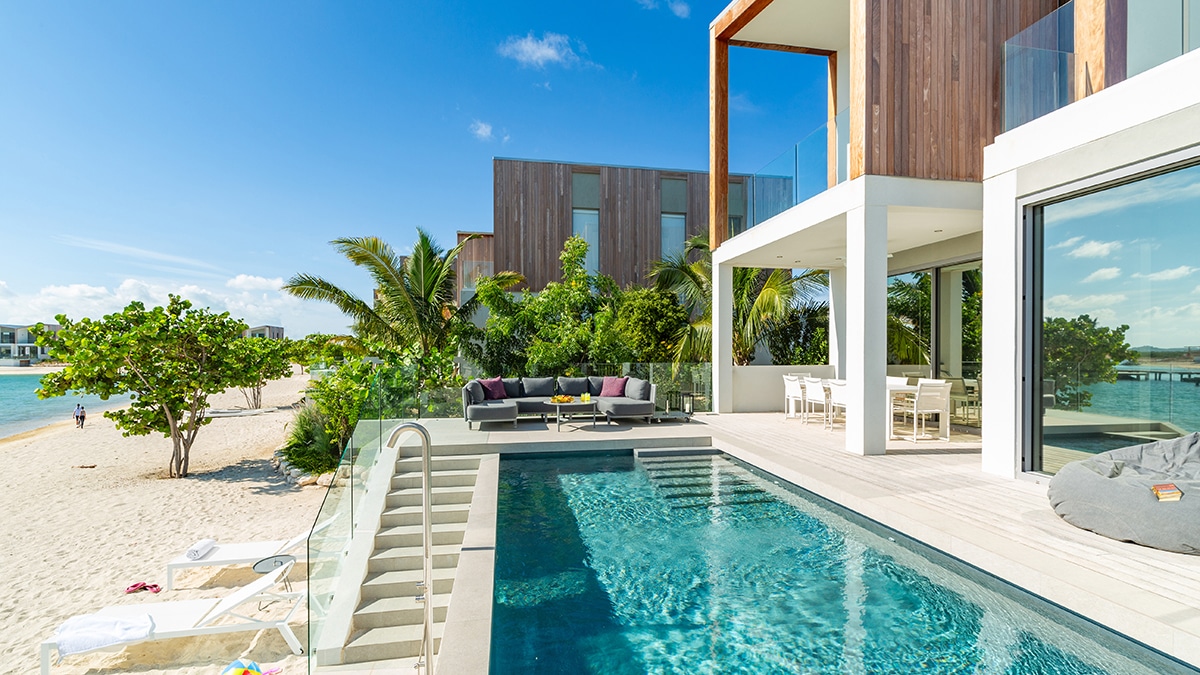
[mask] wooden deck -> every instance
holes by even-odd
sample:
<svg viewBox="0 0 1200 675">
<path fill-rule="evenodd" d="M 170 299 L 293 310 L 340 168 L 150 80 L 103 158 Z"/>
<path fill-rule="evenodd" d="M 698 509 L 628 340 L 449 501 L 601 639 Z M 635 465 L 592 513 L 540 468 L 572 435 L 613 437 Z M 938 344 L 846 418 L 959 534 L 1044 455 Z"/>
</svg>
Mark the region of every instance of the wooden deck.
<svg viewBox="0 0 1200 675">
<path fill-rule="evenodd" d="M 949 443 L 890 441 L 884 456 L 861 456 L 845 451 L 843 430 L 825 431 L 820 424 L 803 424 L 777 413 L 699 415 L 696 419 L 710 430 L 714 445 L 726 452 L 1098 622 L 1194 665 L 1200 665 L 1200 557 L 1164 552 L 1105 538 L 1064 523 L 1052 510 L 1047 499 L 1045 480 L 1005 479 L 981 472 L 980 437 L 953 433 Z"/>
</svg>

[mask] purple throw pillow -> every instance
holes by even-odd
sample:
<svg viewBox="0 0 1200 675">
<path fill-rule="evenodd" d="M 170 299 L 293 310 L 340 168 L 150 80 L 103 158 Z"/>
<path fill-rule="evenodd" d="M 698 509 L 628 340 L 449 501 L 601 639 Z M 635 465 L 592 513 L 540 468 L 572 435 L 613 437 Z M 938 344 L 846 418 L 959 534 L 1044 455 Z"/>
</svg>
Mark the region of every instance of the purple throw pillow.
<svg viewBox="0 0 1200 675">
<path fill-rule="evenodd" d="M 497 400 L 507 398 L 506 391 L 501 377 L 498 376 L 490 379 L 480 379 L 479 381 L 483 388 L 485 400 Z"/>
<path fill-rule="evenodd" d="M 628 381 L 629 377 L 617 377 L 605 376 L 599 397 L 623 397 L 625 394 L 626 385 Z"/>
</svg>

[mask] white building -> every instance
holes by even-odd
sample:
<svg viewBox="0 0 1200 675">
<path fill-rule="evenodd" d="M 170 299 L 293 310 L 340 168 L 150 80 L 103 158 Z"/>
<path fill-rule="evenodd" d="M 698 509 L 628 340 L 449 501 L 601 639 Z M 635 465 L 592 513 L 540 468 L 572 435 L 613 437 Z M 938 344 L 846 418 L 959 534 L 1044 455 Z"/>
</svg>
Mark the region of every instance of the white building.
<svg viewBox="0 0 1200 675">
<path fill-rule="evenodd" d="M 29 331 L 36 325 L 24 325 L 0 324 L 0 366 L 27 366 L 48 358 L 48 348 L 38 346 Z M 46 329 L 52 332 L 59 330 L 60 326 L 53 324 L 46 324 Z"/>
<path fill-rule="evenodd" d="M 257 326 L 250 328 L 243 332 L 243 337 L 259 337 L 271 339 L 284 339 L 284 328 L 276 326 Z"/>
</svg>

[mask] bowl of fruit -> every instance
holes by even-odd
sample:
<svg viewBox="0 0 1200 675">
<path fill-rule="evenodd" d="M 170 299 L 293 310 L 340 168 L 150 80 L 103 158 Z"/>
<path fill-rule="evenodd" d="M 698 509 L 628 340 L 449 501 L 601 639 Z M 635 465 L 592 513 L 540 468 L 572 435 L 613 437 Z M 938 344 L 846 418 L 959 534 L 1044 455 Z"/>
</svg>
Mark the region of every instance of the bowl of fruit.
<svg viewBox="0 0 1200 675">
<path fill-rule="evenodd" d="M 550 402 L 558 404 L 565 403 L 570 403 L 575 401 L 574 397 L 569 395 L 555 395 L 550 398 Z"/>
</svg>

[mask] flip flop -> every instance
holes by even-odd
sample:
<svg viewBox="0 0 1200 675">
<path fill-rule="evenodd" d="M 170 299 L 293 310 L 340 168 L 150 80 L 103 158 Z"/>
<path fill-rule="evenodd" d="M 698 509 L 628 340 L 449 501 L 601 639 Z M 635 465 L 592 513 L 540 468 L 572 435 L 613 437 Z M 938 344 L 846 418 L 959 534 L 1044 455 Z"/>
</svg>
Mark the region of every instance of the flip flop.
<svg viewBox="0 0 1200 675">
<path fill-rule="evenodd" d="M 161 587 L 156 584 L 146 584 L 142 590 L 148 591 L 152 593 L 158 593 L 161 591 Z"/>
<path fill-rule="evenodd" d="M 124 592 L 128 594 L 137 592 L 147 588 L 147 582 L 138 582 L 133 584 L 126 588 Z"/>
</svg>

